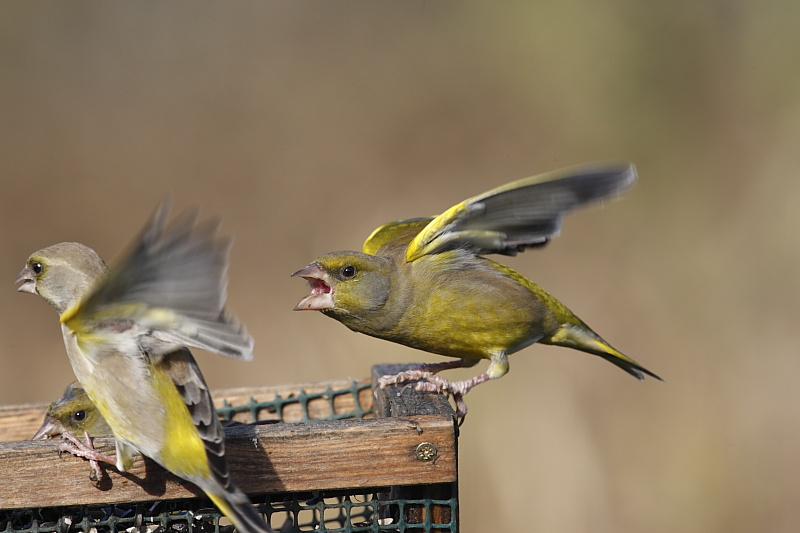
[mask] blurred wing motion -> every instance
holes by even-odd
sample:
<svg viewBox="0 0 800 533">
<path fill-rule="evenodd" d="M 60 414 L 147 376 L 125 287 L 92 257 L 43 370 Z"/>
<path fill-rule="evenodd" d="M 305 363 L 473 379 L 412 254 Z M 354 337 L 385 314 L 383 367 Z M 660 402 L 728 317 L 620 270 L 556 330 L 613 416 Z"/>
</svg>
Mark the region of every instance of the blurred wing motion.
<svg viewBox="0 0 800 533">
<path fill-rule="evenodd" d="M 252 360 L 253 341 L 242 324 L 224 309 L 227 287 L 226 273 L 231 239 L 218 237 L 218 221 L 196 225 L 197 213 L 185 214 L 165 228 L 170 206 L 165 202 L 159 207 L 150 223 L 110 275 L 86 298 L 64 314 L 61 321 L 78 331 L 82 322 L 126 325 L 133 324 L 151 331 L 153 337 L 171 344 L 173 349 L 184 345 L 199 348 L 241 360 Z"/>
<path fill-rule="evenodd" d="M 114 434 L 117 458 L 111 458 L 74 439 L 68 450 L 92 461 L 111 462 L 121 471 L 129 470 L 137 451 L 152 459 L 175 475 L 200 487 L 234 524 L 240 533 L 263 533 L 271 530 L 243 493 L 231 482 L 224 454 L 224 435 L 205 381 L 187 345 L 246 360 L 252 358 L 253 341 L 241 324 L 224 310 L 227 283 L 226 278 L 230 240 L 217 237 L 218 223 L 196 225 L 196 214 L 185 215 L 167 227 L 168 206 L 163 204 L 116 269 L 111 274 L 97 252 L 79 243 L 61 243 L 33 252 L 18 278 L 21 291 L 39 294 L 58 311 L 62 325 L 62 334 L 73 370 L 91 402 L 91 408 L 98 410 Z"/>
<path fill-rule="evenodd" d="M 559 233 L 563 216 L 576 208 L 621 194 L 635 182 L 637 176 L 634 164 L 621 163 L 617 164 L 590 164 L 544 174 L 509 183 L 458 204 L 437 217 L 416 235 L 406 250 L 406 261 L 413 261 L 423 256 L 457 248 L 465 248 L 477 254 L 497 254 L 513 255 L 529 247 L 542 245 Z"/>
</svg>

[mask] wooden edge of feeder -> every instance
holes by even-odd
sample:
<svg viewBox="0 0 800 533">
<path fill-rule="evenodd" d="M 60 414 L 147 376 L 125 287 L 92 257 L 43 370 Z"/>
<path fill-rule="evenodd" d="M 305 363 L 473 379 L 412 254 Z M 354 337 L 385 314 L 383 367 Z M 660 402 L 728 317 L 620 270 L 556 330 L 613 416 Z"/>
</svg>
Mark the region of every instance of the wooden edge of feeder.
<svg viewBox="0 0 800 533">
<path fill-rule="evenodd" d="M 391 418 L 306 422 L 301 424 L 253 424 L 226 428 L 226 451 L 232 478 L 243 491 L 253 494 L 403 485 L 456 482 L 457 476 L 456 440 L 452 417 L 437 415 Z M 0 508 L 7 509 L 179 499 L 202 496 L 202 492 L 194 486 L 171 475 L 150 460 L 137 455 L 132 469 L 120 474 L 113 466 L 106 467 L 107 475 L 98 485 L 89 480 L 89 464 L 83 459 L 58 452 L 59 440 L 0 442 Z M 94 440 L 96 449 L 104 453 L 113 454 L 113 437 L 101 437 Z"/>
</svg>

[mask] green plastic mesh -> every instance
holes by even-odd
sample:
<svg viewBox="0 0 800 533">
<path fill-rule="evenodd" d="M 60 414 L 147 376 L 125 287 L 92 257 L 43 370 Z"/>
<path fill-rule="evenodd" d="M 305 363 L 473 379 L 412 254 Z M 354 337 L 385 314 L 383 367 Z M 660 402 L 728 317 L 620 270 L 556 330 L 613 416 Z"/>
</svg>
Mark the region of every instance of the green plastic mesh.
<svg viewBox="0 0 800 533">
<path fill-rule="evenodd" d="M 383 487 L 353 490 L 317 491 L 307 493 L 273 494 L 251 497 L 253 503 L 277 533 L 301 532 L 457 532 L 457 498 L 455 484 L 403 487 Z M 129 504 L 72 506 L 16 510 L 0 510 L 0 533 L 117 533 L 233 533 L 234 529 L 228 520 L 205 498 Z M 229 419 L 240 413 L 248 413 L 253 421 L 264 419 L 264 411 L 282 422 L 284 408 L 300 405 L 302 421 L 326 419 L 330 420 L 370 417 L 372 410 L 361 405 L 358 394 L 370 385 L 353 381 L 349 387 L 334 390 L 329 387 L 320 392 L 308 393 L 303 390 L 288 398 L 277 396 L 268 401 L 250 401 L 241 405 L 223 404 L 218 410 L 222 418 Z M 321 401 L 328 404 L 327 417 L 309 416 L 309 403 Z M 353 409 L 344 411 L 333 402 L 351 394 Z"/>
<path fill-rule="evenodd" d="M 231 405 L 226 401 L 217 410 L 221 417 L 226 420 L 230 420 L 238 413 L 247 413 L 250 417 L 250 423 L 264 419 L 262 412 L 275 413 L 278 420 L 284 421 L 283 410 L 288 406 L 299 406 L 301 410 L 300 422 L 306 422 L 312 420 L 334 420 L 358 418 L 363 418 L 372 414 L 372 408 L 364 408 L 359 400 L 359 391 L 371 388 L 369 383 L 360 384 L 353 380 L 349 387 L 334 390 L 329 386 L 320 392 L 308 393 L 302 389 L 295 395 L 285 398 L 276 394 L 271 400 L 263 401 L 257 401 L 251 398 L 249 402 L 239 405 Z M 308 406 L 313 402 L 326 401 L 328 409 L 324 416 L 311 418 Z M 352 396 L 355 407 L 351 410 L 342 412 L 340 408 L 335 404 L 336 399 L 343 396 Z"/>
<path fill-rule="evenodd" d="M 390 490 L 385 488 L 366 492 L 325 491 L 289 495 L 271 495 L 266 501 L 254 504 L 269 521 L 276 532 L 377 532 L 384 531 L 403 532 L 456 531 L 456 499 L 389 499 Z M 149 504 L 60 507 L 6 511 L 0 511 L 0 531 L 8 533 L 64 533 L 81 531 L 87 533 L 133 532 L 156 533 L 233 533 L 233 526 L 205 499 L 155 501 Z"/>
</svg>

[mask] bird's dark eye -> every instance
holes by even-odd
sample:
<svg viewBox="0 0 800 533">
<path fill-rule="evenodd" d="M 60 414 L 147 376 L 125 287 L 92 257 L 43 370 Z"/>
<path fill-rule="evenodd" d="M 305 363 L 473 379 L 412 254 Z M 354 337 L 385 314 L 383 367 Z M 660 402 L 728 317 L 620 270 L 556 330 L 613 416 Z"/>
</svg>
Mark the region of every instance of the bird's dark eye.
<svg viewBox="0 0 800 533">
<path fill-rule="evenodd" d="M 73 419 L 78 422 L 83 421 L 86 417 L 86 411 L 84 410 L 77 410 L 73 415 Z"/>
<path fill-rule="evenodd" d="M 31 269 L 36 275 L 41 274 L 43 270 L 43 266 L 40 262 L 36 261 L 35 261 L 31 263 Z"/>
<path fill-rule="evenodd" d="M 351 278 L 355 276 L 357 271 L 355 267 L 351 265 L 347 265 L 342 268 L 340 272 L 342 277 L 346 279 Z"/>
</svg>

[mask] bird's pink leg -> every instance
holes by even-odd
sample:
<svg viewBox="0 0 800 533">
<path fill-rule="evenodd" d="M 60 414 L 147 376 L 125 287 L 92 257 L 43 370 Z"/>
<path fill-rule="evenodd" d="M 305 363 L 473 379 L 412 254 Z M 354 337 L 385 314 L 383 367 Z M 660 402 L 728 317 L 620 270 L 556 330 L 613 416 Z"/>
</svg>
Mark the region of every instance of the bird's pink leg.
<svg viewBox="0 0 800 533">
<path fill-rule="evenodd" d="M 427 391 L 453 394 L 452 395 L 456 405 L 456 416 L 460 419 L 462 424 L 467 412 L 467 406 L 463 398 L 466 393 L 476 386 L 489 380 L 493 379 L 489 372 L 486 372 L 467 380 L 450 382 L 438 376 L 434 375 L 435 381 L 432 382 L 428 380 L 419 382 L 415 385 L 415 389 L 419 391 Z"/>
<path fill-rule="evenodd" d="M 414 386 L 417 391 L 435 392 L 452 394 L 456 405 L 456 415 L 462 422 L 467 412 L 467 406 L 463 399 L 464 395 L 476 386 L 487 381 L 501 377 L 508 371 L 508 361 L 506 352 L 497 352 L 492 355 L 490 365 L 486 372 L 467 380 L 451 382 L 435 373 L 447 369 L 473 366 L 478 360 L 465 360 L 461 359 L 454 361 L 432 364 L 424 364 L 412 369 L 393 375 L 382 376 L 377 383 L 380 388 L 384 388 L 388 385 L 419 380 Z"/>
<path fill-rule="evenodd" d="M 99 452 L 94 447 L 88 432 L 84 432 L 86 441 L 85 444 L 68 431 L 64 431 L 62 434 L 63 439 L 59 446 L 59 450 L 63 452 L 67 452 L 79 457 L 87 459 L 90 463 L 94 476 L 94 480 L 101 480 L 105 474 L 104 470 L 99 464 L 101 461 L 113 465 L 116 463 L 115 459 Z"/>
<path fill-rule="evenodd" d="M 458 359 L 457 360 L 438 363 L 424 364 L 418 366 L 394 375 L 386 375 L 381 377 L 378 381 L 378 386 L 382 389 L 389 385 L 394 385 L 411 381 L 415 381 L 423 379 L 433 383 L 441 383 L 448 384 L 447 380 L 435 375 L 440 371 L 449 369 L 473 366 L 478 361 Z M 436 392 L 443 392 L 445 389 L 435 389 Z"/>
<path fill-rule="evenodd" d="M 489 372 L 486 372 L 467 380 L 457 381 L 450 381 L 435 375 L 433 381 L 426 380 L 415 385 L 416 390 L 420 391 L 441 392 L 448 392 L 455 395 L 463 396 L 474 387 L 489 380 L 493 379 Z"/>
</svg>

